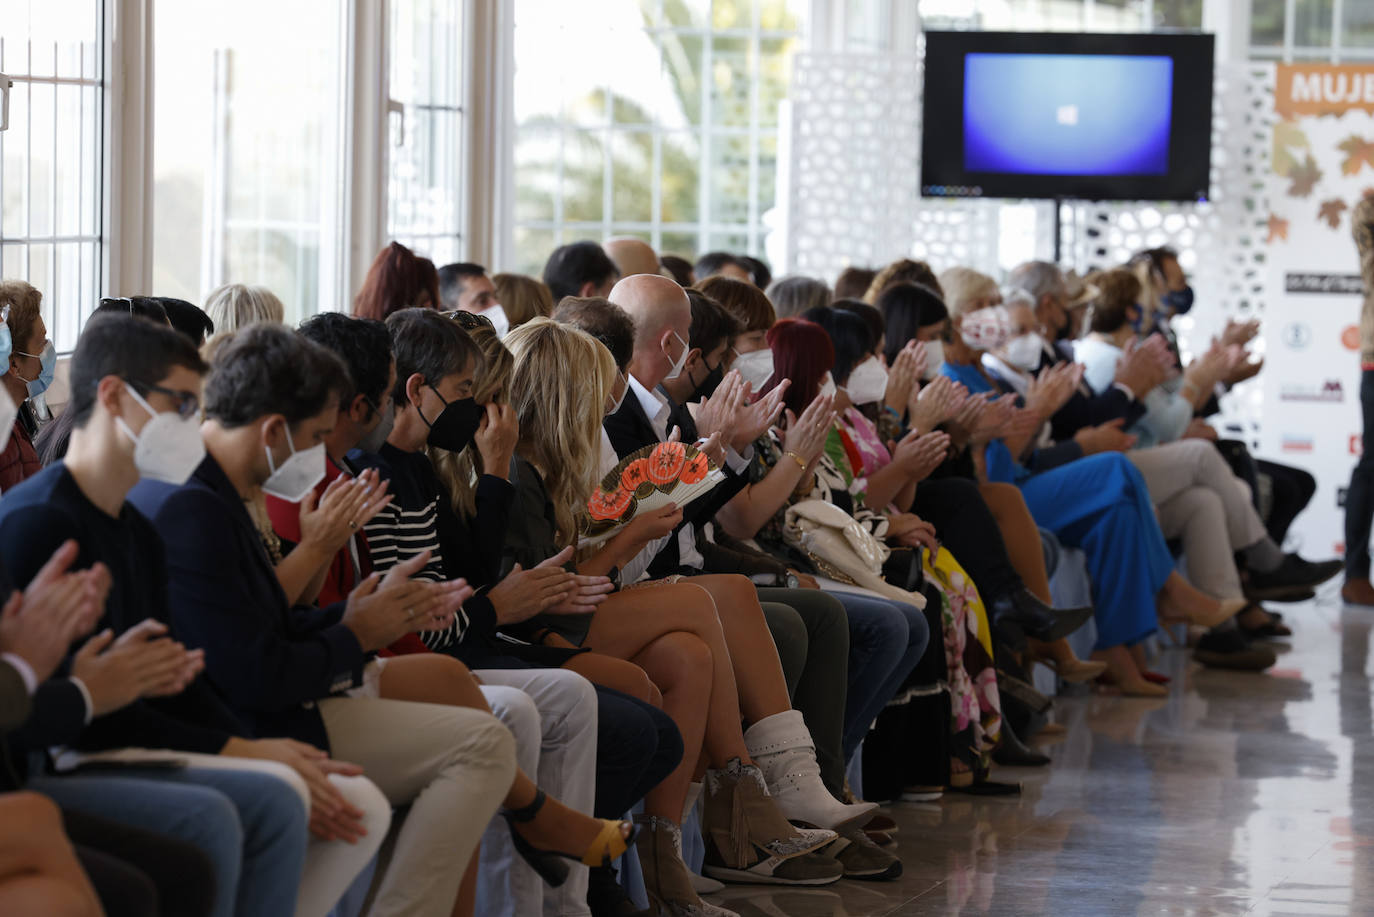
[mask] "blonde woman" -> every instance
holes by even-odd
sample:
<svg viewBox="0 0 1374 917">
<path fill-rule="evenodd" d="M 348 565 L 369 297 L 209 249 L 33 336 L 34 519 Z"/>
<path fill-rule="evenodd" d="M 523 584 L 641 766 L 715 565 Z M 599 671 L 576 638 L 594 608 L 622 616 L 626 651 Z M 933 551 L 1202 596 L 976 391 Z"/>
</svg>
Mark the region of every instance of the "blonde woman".
<svg viewBox="0 0 1374 917">
<path fill-rule="evenodd" d="M 512 330 L 537 317 L 548 317 L 553 313 L 554 305 L 552 293 L 542 281 L 526 275 L 510 273 L 502 273 L 491 276 L 495 298 L 505 312 Z"/>
<path fill-rule="evenodd" d="M 645 798 L 645 827 L 638 839 L 646 886 L 657 907 L 668 914 L 717 915 L 728 913 L 699 901 L 680 858 L 679 826 L 693 775 L 705 773 L 707 790 L 702 832 L 707 841 L 707 874 L 726 881 L 816 885 L 838 880 L 842 870 L 832 858 L 811 853 L 835 839 L 833 832 L 792 828 L 767 793 L 763 776 L 746 747 L 740 721 L 790 713 L 780 667 L 761 615 L 751 641 L 739 636 L 738 654 L 751 662 L 736 669 L 713 601 L 706 589 L 682 580 L 615 593 L 583 619 L 544 615 L 534 636 L 553 646 L 581 646 L 640 665 L 661 689 L 664 709 L 678 725 L 686 749 L 682 766 Z M 612 406 L 611 391 L 618 372 L 608 349 L 584 331 L 537 318 L 506 338 L 515 360 L 510 394 L 522 428 L 515 469 L 517 494 L 506 545 L 518 561 L 533 562 L 575 542 L 582 513 L 593 490 L 600 449 L 601 420 Z M 675 526 L 674 513 L 660 530 L 623 533 L 577 564 L 578 574 L 605 575 L 632 558 L 650 540 Z M 810 746 L 782 752 L 803 759 L 794 770 L 818 773 Z M 826 792 L 815 776 L 816 791 Z"/>
<path fill-rule="evenodd" d="M 211 319 L 217 334 L 227 334 L 250 325 L 262 322 L 281 324 L 285 322 L 285 310 L 282 302 L 272 291 L 263 286 L 232 283 L 223 285 L 210 293 L 205 302 L 204 309 Z"/>
</svg>

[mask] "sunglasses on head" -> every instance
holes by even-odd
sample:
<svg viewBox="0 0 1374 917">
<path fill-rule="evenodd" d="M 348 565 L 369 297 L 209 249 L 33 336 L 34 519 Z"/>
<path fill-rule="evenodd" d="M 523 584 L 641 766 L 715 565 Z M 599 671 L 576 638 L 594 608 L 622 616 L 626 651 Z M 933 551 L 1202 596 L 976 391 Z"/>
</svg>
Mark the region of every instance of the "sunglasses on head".
<svg viewBox="0 0 1374 917">
<path fill-rule="evenodd" d="M 491 320 L 482 315 L 460 310 L 445 313 L 448 318 L 456 322 L 462 328 L 467 331 L 484 328 L 495 330 L 494 325 Z"/>
</svg>

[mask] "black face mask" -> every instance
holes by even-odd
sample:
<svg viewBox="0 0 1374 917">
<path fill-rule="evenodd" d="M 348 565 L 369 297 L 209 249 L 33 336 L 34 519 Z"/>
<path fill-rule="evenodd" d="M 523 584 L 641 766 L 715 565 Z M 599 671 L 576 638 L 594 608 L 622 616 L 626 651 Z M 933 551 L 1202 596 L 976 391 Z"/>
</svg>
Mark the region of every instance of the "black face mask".
<svg viewBox="0 0 1374 917">
<path fill-rule="evenodd" d="M 704 380 L 695 387 L 693 393 L 687 400 L 692 401 L 709 399 L 715 392 L 724 378 L 723 359 L 715 368 L 710 370 Z"/>
<path fill-rule="evenodd" d="M 464 450 L 473 440 L 485 411 L 470 397 L 448 402 L 433 385 L 429 386 L 446 406 L 432 423 L 419 411 L 420 416 L 430 428 L 427 444 L 456 453 Z"/>
</svg>

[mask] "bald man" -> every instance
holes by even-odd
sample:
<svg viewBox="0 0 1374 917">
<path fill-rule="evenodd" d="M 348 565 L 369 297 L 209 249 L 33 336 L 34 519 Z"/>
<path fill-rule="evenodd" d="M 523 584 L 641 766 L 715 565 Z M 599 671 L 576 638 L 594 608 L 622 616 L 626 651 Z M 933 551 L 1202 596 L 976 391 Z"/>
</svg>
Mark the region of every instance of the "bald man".
<svg viewBox="0 0 1374 917">
<path fill-rule="evenodd" d="M 622 278 L 626 278 L 635 275 L 648 274 L 661 275 L 661 267 L 657 254 L 652 247 L 640 239 L 632 237 L 618 237 L 607 241 L 602 247 L 615 264 Z"/>
<path fill-rule="evenodd" d="M 689 575 L 711 594 L 722 614 L 762 614 L 772 635 L 793 704 L 808 725 L 824 781 L 836 795 L 842 792 L 844 762 L 842 742 L 849 650 L 849 624 L 843 607 L 834 597 L 813 588 L 753 588 L 746 576 L 718 574 L 755 574 L 779 565 L 751 562 L 745 554 L 720 548 L 712 542 L 708 524 L 721 506 L 745 488 L 752 446 L 744 446 L 747 456 L 729 447 L 726 460 L 727 478 L 716 490 L 684 507 L 684 522 L 649 564 L 650 576 Z M 674 280 L 644 273 L 621 279 L 612 290 L 609 300 L 629 313 L 636 325 L 634 349 L 628 366 L 629 387 L 620 409 L 603 423 L 619 459 L 667 438 L 672 405 L 661 383 L 677 378 L 689 353 L 692 313 L 687 294 Z M 854 837 L 855 848 L 840 859 L 848 875 L 887 871 L 896 860 Z M 865 810 L 846 807 L 831 799 L 825 816 L 793 809 L 794 796 L 780 802 L 787 817 L 830 827 L 865 814 Z M 799 581 L 790 570 L 778 585 L 798 586 Z M 751 728 L 745 742 L 756 742 L 761 733 Z M 765 772 L 772 793 L 775 774 Z M 683 441 L 693 440 L 692 431 L 684 431 Z"/>
</svg>

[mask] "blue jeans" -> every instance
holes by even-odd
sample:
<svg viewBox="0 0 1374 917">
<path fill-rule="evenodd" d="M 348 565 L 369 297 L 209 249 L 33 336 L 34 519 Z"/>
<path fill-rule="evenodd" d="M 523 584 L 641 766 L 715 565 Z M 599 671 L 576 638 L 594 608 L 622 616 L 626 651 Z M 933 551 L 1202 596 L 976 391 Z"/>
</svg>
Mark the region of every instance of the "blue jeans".
<svg viewBox="0 0 1374 917">
<path fill-rule="evenodd" d="M 167 770 L 130 768 L 114 774 L 34 777 L 26 787 L 49 796 L 63 808 L 118 821 L 185 841 L 203 851 L 214 864 L 216 881 L 214 917 L 288 917 L 294 912 L 308 841 L 307 815 L 295 790 L 288 783 L 266 774 L 195 767 Z"/>
<path fill-rule="evenodd" d="M 849 620 L 850 641 L 843 749 L 846 761 L 852 758 L 873 723 L 886 705 L 896 694 L 925 651 L 930 639 L 929 628 L 922 611 L 910 604 L 879 597 L 834 591 L 830 593 L 843 605 Z"/>
</svg>

